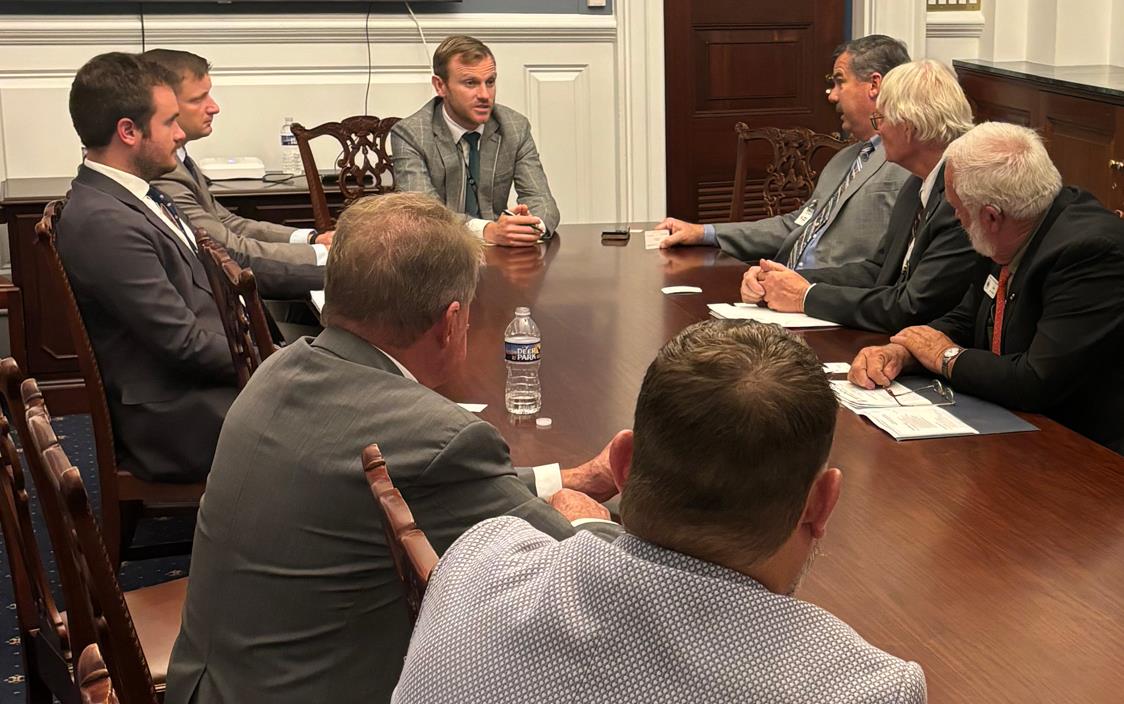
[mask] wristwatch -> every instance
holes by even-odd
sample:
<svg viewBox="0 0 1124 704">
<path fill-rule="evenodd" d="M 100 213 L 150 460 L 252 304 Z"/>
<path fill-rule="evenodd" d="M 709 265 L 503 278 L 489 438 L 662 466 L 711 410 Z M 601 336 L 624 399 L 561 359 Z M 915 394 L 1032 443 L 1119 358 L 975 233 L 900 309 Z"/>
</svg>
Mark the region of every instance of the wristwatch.
<svg viewBox="0 0 1124 704">
<path fill-rule="evenodd" d="M 945 377 L 946 379 L 949 378 L 949 365 L 965 350 L 958 346 L 951 346 L 943 351 L 941 354 L 941 375 Z"/>
<path fill-rule="evenodd" d="M 315 244 L 316 239 L 319 235 L 318 231 L 312 228 L 308 238 L 308 244 Z"/>
</svg>

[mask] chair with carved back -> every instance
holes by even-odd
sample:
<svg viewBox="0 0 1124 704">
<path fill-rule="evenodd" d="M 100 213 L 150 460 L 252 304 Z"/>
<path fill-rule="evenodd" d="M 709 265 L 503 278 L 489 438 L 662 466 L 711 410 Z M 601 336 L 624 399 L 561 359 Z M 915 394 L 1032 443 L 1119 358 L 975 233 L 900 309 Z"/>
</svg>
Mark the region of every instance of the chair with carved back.
<svg viewBox="0 0 1124 704">
<path fill-rule="evenodd" d="M 752 164 L 751 149 L 754 142 L 765 141 L 771 146 L 773 161 L 765 166 L 765 175 L 761 188 L 761 202 L 766 218 L 792 211 L 811 196 L 819 174 L 813 165 L 824 159 L 823 149 L 832 155 L 850 143 L 831 135 L 817 133 L 804 127 L 788 128 L 765 127 L 752 129 L 742 122 L 735 124 L 737 139 L 737 152 L 730 218 L 731 223 L 745 221 L 748 173 Z"/>
<path fill-rule="evenodd" d="M 363 450 L 362 457 L 364 471 L 375 500 L 379 507 L 388 548 L 392 556 L 396 571 L 403 585 L 411 624 L 415 622 L 432 571 L 438 562 L 438 557 L 425 535 L 416 525 L 410 509 L 398 490 L 394 487 L 387 470 L 386 463 L 377 444 L 370 444 Z"/>
<path fill-rule="evenodd" d="M 364 115 L 348 117 L 339 122 L 329 122 L 307 129 L 298 123 L 291 126 L 298 145 L 313 207 L 315 227 L 322 232 L 334 229 L 334 222 L 309 141 L 320 136 L 331 136 L 339 143 L 340 151 L 334 165 L 338 170 L 338 187 L 343 197 L 344 207 L 368 194 L 382 194 L 394 191 L 394 178 L 387 146 L 390 131 L 400 118 L 394 117 L 382 118 Z"/>
<path fill-rule="evenodd" d="M 101 655 L 99 646 L 95 643 L 87 646 L 80 656 L 74 679 L 80 684 L 81 704 L 119 704 L 119 700 L 114 690 L 112 679 Z"/>
<path fill-rule="evenodd" d="M 188 578 L 182 578 L 122 593 L 79 471 L 70 461 L 58 442 L 44 401 L 34 380 L 28 379 L 21 384 L 30 441 L 26 453 L 34 453 L 48 479 L 46 487 L 38 487 L 40 493 L 51 492 L 61 511 L 45 519 L 55 522 L 57 529 L 50 531 L 52 536 L 61 535 L 63 539 L 53 544 L 56 563 L 68 565 L 60 573 L 66 604 L 71 653 L 82 653 L 90 644 L 97 643 L 105 659 L 122 704 L 152 704 L 162 698 L 172 648 L 179 631 Z"/>
<path fill-rule="evenodd" d="M 196 509 L 205 484 L 175 484 L 144 481 L 117 464 L 111 418 L 100 371 L 73 291 L 55 244 L 57 223 L 65 204 L 63 200 L 48 202 L 42 218 L 35 227 L 37 248 L 47 265 L 46 270 L 51 280 L 46 285 L 55 287 L 74 345 L 88 400 L 95 441 L 101 500 L 101 525 L 112 562 L 116 568 L 123 559 L 138 560 L 190 552 L 190 540 L 139 546 L 131 545 L 136 526 L 142 516 L 177 514 Z M 54 311 L 42 311 L 44 315 L 58 313 Z"/>
<path fill-rule="evenodd" d="M 32 525 L 29 496 L 17 451 L 11 439 L 8 421 L 0 415 L 0 520 L 12 584 L 27 700 L 33 704 L 49 704 L 56 699 L 64 704 L 78 704 L 79 694 L 70 673 L 70 641 L 67 626 L 54 601 Z M 13 359 L 5 358 L 0 363 L 0 371 L 4 377 L 5 388 L 21 374 Z M 45 515 L 55 504 L 41 502 L 42 511 Z M 22 409 L 18 410 L 9 402 L 9 411 L 15 419 Z M 27 446 L 27 435 L 21 431 L 20 440 Z"/>
<path fill-rule="evenodd" d="M 276 350 L 270 333 L 268 321 L 253 272 L 248 268 L 243 268 L 231 259 L 226 249 L 200 229 L 195 229 L 200 258 L 207 274 L 222 321 L 238 380 L 239 389 L 244 388 L 253 372 Z"/>
</svg>

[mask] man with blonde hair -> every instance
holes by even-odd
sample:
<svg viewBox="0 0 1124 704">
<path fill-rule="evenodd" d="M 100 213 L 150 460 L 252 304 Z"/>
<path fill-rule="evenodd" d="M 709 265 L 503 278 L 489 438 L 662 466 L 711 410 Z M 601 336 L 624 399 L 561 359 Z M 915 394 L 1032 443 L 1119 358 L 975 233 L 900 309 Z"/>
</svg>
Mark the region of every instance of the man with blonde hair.
<svg viewBox="0 0 1124 704">
<path fill-rule="evenodd" d="M 838 267 L 795 271 L 781 263 L 763 259 L 745 274 L 741 291 L 743 302 L 762 302 L 777 311 L 800 312 L 847 326 L 881 332 L 893 332 L 909 325 L 927 322 L 951 309 L 961 299 L 981 258 L 974 253 L 944 194 L 944 153 L 948 144 L 972 127 L 971 108 L 951 69 L 934 60 L 921 60 L 895 67 L 885 76 L 871 123 L 880 133 L 887 158 L 914 174 L 901 189 L 878 250 L 868 259 Z"/>
<path fill-rule="evenodd" d="M 497 74 L 495 58 L 489 48 L 474 37 L 457 35 L 446 38 L 434 51 L 432 83 L 437 96 L 412 115 L 397 122 L 391 133 L 391 146 L 396 188 L 401 191 L 416 191 L 434 196 L 455 212 L 462 213 L 470 229 L 489 243 L 507 246 L 529 246 L 553 232 L 561 219 L 526 118 L 511 108 L 495 103 Z M 508 199 L 514 185 L 519 203 L 508 210 Z"/>
<path fill-rule="evenodd" d="M 497 429 L 431 390 L 451 379 L 465 360 L 469 313 L 480 265 L 480 244 L 452 212 L 427 195 L 405 193 L 362 199 L 341 214 L 327 265 L 324 331 L 316 338 L 304 338 L 276 353 L 257 370 L 226 416 L 197 524 L 192 555 L 192 577 L 168 674 L 167 702 L 360 702 L 388 702 L 406 651 L 410 630 L 402 590 L 384 541 L 379 512 L 365 480 L 360 457 L 366 444 L 378 442 L 391 476 L 438 554 L 479 520 L 505 514 L 519 516 L 559 540 L 574 534 L 571 520 L 583 519 L 582 528 L 615 537 L 616 524 L 586 521 L 609 516 L 584 490 L 603 500 L 616 492 L 605 456 L 570 470 L 515 471 Z M 551 476 L 560 490 L 549 505 L 535 495 Z"/>
<path fill-rule="evenodd" d="M 977 251 L 991 260 L 990 266 L 977 274 L 958 307 L 928 325 L 906 328 L 890 339 L 892 344 L 862 349 L 852 364 L 851 381 L 866 388 L 889 384 L 900 372 L 923 368 L 948 380 L 958 390 L 1019 410 L 1044 414 L 1119 453 L 1124 453 L 1124 371 L 1118 354 L 1124 343 L 1124 223 L 1081 188 L 1065 187 L 1039 136 L 1029 128 L 1003 123 L 984 123 L 955 141 L 947 151 L 945 178 L 948 198 Z"/>
</svg>

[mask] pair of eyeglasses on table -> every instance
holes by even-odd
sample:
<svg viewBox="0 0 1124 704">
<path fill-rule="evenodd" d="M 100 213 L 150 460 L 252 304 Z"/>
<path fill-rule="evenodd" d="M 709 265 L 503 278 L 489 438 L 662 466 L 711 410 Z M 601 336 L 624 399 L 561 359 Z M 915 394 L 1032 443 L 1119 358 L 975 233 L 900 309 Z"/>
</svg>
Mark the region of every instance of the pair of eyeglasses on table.
<svg viewBox="0 0 1124 704">
<path fill-rule="evenodd" d="M 936 406 L 944 406 L 955 405 L 955 394 L 951 387 L 935 378 L 929 385 L 916 389 L 911 389 L 904 391 L 895 392 L 888 388 L 884 389 L 887 394 L 900 406 L 907 406 L 915 404 L 907 404 L 902 402 L 901 397 L 907 396 L 913 394 L 924 397 L 923 392 L 931 391 L 942 400 L 938 402 L 932 402 L 931 405 Z"/>
</svg>

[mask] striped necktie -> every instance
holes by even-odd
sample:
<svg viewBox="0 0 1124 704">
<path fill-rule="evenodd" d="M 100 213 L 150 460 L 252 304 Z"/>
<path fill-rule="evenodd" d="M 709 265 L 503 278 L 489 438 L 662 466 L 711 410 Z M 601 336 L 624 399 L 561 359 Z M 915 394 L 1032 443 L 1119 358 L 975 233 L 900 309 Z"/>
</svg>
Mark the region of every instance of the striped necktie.
<svg viewBox="0 0 1124 704">
<path fill-rule="evenodd" d="M 171 199 L 165 194 L 160 191 L 154 186 L 150 186 L 149 190 L 147 194 L 161 209 L 163 213 L 178 230 L 182 240 L 187 244 L 192 251 L 199 251 L 193 237 L 185 227 L 176 207 Z"/>
<path fill-rule="evenodd" d="M 806 248 L 825 226 L 838 201 L 860 171 L 875 149 L 874 144 L 866 141 L 863 145 L 850 170 L 834 192 L 821 208 L 817 211 L 812 221 L 804 230 L 790 251 L 787 264 L 788 268 L 792 269 L 796 268 L 803 256 Z"/>
</svg>

